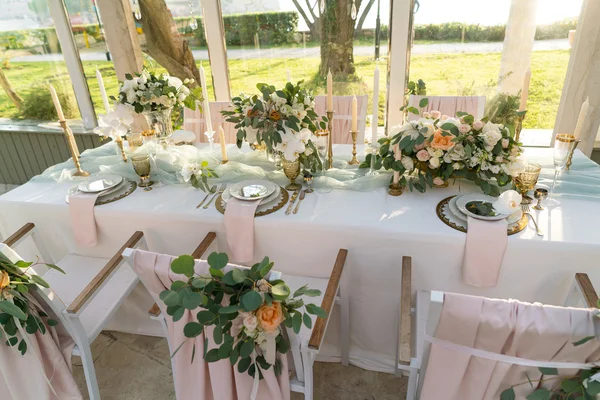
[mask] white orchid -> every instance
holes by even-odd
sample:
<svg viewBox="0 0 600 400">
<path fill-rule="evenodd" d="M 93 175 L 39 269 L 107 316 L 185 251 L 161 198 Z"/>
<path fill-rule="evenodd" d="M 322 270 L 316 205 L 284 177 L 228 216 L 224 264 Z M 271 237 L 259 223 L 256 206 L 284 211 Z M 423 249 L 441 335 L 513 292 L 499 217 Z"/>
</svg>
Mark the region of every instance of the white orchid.
<svg viewBox="0 0 600 400">
<path fill-rule="evenodd" d="M 93 129 L 94 133 L 102 136 L 109 137 L 115 140 L 127 134 L 134 119 L 131 113 L 130 107 L 125 105 L 119 104 L 116 108 L 105 115 L 101 114 L 99 116 L 98 122 L 99 126 Z"/>
<path fill-rule="evenodd" d="M 185 182 L 189 182 L 191 178 L 191 176 L 197 174 L 201 169 L 201 165 L 196 163 L 190 163 L 188 162 L 183 165 L 181 172 L 181 174 Z"/>
<path fill-rule="evenodd" d="M 513 190 L 507 190 L 499 196 L 499 197 L 493 204 L 494 209 L 500 213 L 508 215 L 511 215 L 520 209 L 520 204 L 522 200 L 522 196 L 517 191 Z"/>
<path fill-rule="evenodd" d="M 305 143 L 301 140 L 301 136 L 293 131 L 289 127 L 285 126 L 283 132 L 280 131 L 282 142 L 275 146 L 275 150 L 283 152 L 284 156 L 287 161 L 294 161 L 298 158 L 300 154 L 305 152 L 306 148 Z"/>
</svg>

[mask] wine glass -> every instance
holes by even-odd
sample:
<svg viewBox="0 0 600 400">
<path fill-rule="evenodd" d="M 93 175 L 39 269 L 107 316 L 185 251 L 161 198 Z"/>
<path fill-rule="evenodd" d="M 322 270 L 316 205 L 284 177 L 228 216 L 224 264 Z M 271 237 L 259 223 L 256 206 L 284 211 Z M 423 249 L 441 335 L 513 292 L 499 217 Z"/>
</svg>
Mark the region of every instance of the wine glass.
<svg viewBox="0 0 600 400">
<path fill-rule="evenodd" d="M 555 172 L 552 187 L 546 204 L 558 206 L 560 202 L 554 198 L 554 191 L 558 177 L 561 171 L 565 169 L 572 146 L 576 140 L 575 136 L 572 134 L 567 134 L 561 133 L 556 135 L 554 147 L 554 162 Z"/>
<path fill-rule="evenodd" d="M 149 154 L 144 152 L 139 152 L 130 156 L 134 170 L 139 177 L 140 175 L 140 182 L 137 186 L 143 187 L 146 192 L 152 190 L 151 186 L 155 183 L 150 180 L 150 173 L 151 169 L 150 158 Z"/>
<path fill-rule="evenodd" d="M 327 130 L 318 130 L 315 132 L 316 140 L 316 145 L 319 157 L 323 165 L 323 169 L 321 173 L 321 178 L 326 176 L 326 167 L 328 151 L 329 131 Z M 328 193 L 332 191 L 331 187 L 324 186 L 316 188 L 317 193 Z"/>
<path fill-rule="evenodd" d="M 537 183 L 540 172 L 542 167 L 538 164 L 530 163 L 526 166 L 525 170 L 518 175 L 515 180 L 515 185 L 523 197 L 522 204 L 529 204 L 532 202 L 532 198 L 527 195 L 527 192 L 533 189 Z"/>
</svg>

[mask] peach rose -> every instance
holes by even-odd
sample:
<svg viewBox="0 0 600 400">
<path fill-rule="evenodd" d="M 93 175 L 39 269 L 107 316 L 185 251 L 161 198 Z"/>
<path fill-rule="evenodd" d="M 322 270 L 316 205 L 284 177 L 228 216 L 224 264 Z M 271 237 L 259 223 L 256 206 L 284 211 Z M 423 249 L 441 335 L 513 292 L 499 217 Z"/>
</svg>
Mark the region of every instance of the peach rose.
<svg viewBox="0 0 600 400">
<path fill-rule="evenodd" d="M 422 162 L 428 161 L 430 158 L 430 156 L 427 150 L 423 149 L 419 151 L 418 151 L 416 155 L 417 159 Z"/>
<path fill-rule="evenodd" d="M 272 305 L 263 304 L 256 312 L 256 316 L 259 324 L 265 332 L 272 332 L 276 330 L 280 325 L 284 319 L 282 308 L 280 302 L 272 302 Z"/>
<path fill-rule="evenodd" d="M 1 271 L 0 276 L 0 289 L 2 289 L 9 285 L 10 279 L 10 278 L 9 274 L 5 271 Z"/>
<path fill-rule="evenodd" d="M 435 149 L 439 149 L 447 151 L 453 148 L 455 144 L 452 140 L 454 137 L 454 135 L 446 133 L 446 136 L 443 136 L 441 130 L 437 130 L 434 134 L 433 140 L 431 143 L 431 147 Z"/>
<path fill-rule="evenodd" d="M 281 119 L 281 116 L 279 112 L 275 110 L 272 110 L 269 115 L 269 118 L 275 121 L 277 121 Z"/>
</svg>

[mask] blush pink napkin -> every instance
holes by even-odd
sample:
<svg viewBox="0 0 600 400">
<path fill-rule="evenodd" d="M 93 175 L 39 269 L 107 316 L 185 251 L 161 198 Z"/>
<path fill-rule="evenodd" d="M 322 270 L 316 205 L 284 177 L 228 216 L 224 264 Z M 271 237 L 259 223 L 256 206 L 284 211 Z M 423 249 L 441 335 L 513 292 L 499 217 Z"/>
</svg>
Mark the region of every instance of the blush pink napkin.
<svg viewBox="0 0 600 400">
<path fill-rule="evenodd" d="M 227 203 L 224 218 L 226 237 L 232 260 L 239 263 L 244 263 L 253 261 L 254 255 L 254 217 L 260 200 L 252 201 L 231 198 Z"/>
<path fill-rule="evenodd" d="M 600 357 L 600 344 L 596 338 L 580 346 L 572 346 L 574 342 L 588 336 L 595 336 L 593 310 L 557 307 L 526 303 L 513 300 L 501 300 L 447 293 L 444 297 L 444 303 L 435 335 L 437 339 L 468 347 L 505 355 L 539 361 L 572 362 L 583 363 L 596 362 Z M 527 375 L 535 384 L 542 377 L 537 367 L 530 367 L 476 357 L 467 352 L 448 348 L 442 344 L 432 344 L 420 400 L 498 400 L 503 391 L 517 384 L 527 382 Z M 523 399 L 534 390 L 527 384 L 515 386 L 516 398 Z M 562 376 L 571 375 L 577 371 L 564 369 L 558 371 Z M 551 387 L 556 381 L 550 380 L 542 386 Z"/>
<path fill-rule="evenodd" d="M 166 319 L 171 346 L 175 348 L 182 345 L 178 352 L 172 359 L 173 373 L 177 400 L 249 400 L 253 386 L 253 378 L 246 373 L 239 373 L 236 367 L 232 366 L 229 359 L 222 360 L 212 363 L 206 363 L 202 357 L 202 352 L 205 334 L 200 335 L 193 339 L 187 339 L 183 333 L 183 328 L 187 323 L 195 321 L 198 309 L 193 311 L 186 310 L 182 318 L 175 323 L 166 313 L 166 308 L 163 302 L 159 300 L 159 293 L 170 287 L 174 280 L 187 280 L 186 276 L 174 274 L 170 268 L 171 262 L 176 257 L 148 252 L 140 250 L 135 250 L 133 268 L 157 303 Z M 290 388 L 287 356 L 280 357 L 282 365 L 282 374 L 276 377 L 273 368 L 261 371 L 265 379 L 260 381 L 257 398 L 261 400 L 290 400 Z M 196 260 L 195 270 L 196 274 L 207 274 L 209 267 L 206 261 Z M 212 338 L 213 328 L 206 328 L 206 335 L 210 343 L 209 349 L 216 347 Z M 196 349 L 196 355 L 193 363 L 191 362 L 194 345 Z M 236 266 L 228 265 L 225 270 Z"/>
<path fill-rule="evenodd" d="M 94 210 L 96 201 L 100 193 L 90 194 L 77 193 L 69 196 L 69 210 L 72 227 L 77 245 L 84 247 L 94 247 L 97 243 L 97 237 L 95 215 Z"/>
<path fill-rule="evenodd" d="M 494 221 L 485 221 L 468 217 L 468 228 L 465 249 L 465 253 L 463 265 L 463 282 L 469 285 L 483 288 L 496 286 L 504 255 L 508 243 L 507 232 L 507 224 L 506 220 Z"/>
</svg>

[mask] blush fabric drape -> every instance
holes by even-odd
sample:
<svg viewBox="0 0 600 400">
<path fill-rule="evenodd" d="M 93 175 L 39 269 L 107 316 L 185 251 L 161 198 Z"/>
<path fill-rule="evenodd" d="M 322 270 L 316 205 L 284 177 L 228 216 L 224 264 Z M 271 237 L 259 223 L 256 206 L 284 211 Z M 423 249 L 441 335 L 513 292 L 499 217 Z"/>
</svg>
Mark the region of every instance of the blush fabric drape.
<svg viewBox="0 0 600 400">
<path fill-rule="evenodd" d="M 435 110 L 440 111 L 442 115 L 446 115 L 450 117 L 455 117 L 458 112 L 466 112 L 474 116 L 476 120 L 483 118 L 486 99 L 486 96 L 423 96 L 411 95 L 409 98 L 409 105 L 420 109 L 419 104 L 420 100 L 424 98 L 428 98 L 428 104 L 423 111 L 429 112 Z M 410 120 L 415 120 L 420 118 L 416 115 L 409 113 L 407 118 Z"/>
<path fill-rule="evenodd" d="M 352 102 L 353 96 L 333 96 L 334 117 L 333 128 L 333 144 L 352 144 L 352 138 L 350 133 L 352 112 Z M 368 97 L 368 95 L 357 96 L 358 120 L 358 129 L 357 144 L 363 144 L 365 132 Z M 315 96 L 315 112 L 320 116 L 326 116 L 326 96 Z"/>
</svg>

